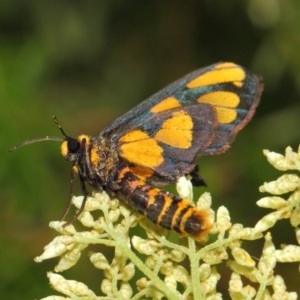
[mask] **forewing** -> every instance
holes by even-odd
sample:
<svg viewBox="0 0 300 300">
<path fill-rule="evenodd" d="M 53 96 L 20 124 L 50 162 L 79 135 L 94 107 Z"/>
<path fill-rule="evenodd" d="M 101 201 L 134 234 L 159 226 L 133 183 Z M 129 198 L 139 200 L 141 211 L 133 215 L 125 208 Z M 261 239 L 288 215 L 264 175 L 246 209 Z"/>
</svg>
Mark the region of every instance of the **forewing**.
<svg viewBox="0 0 300 300">
<path fill-rule="evenodd" d="M 163 176 L 184 174 L 190 172 L 198 155 L 217 154 L 225 151 L 233 140 L 238 131 L 242 129 L 252 117 L 258 104 L 263 85 L 260 78 L 240 66 L 233 63 L 218 63 L 208 67 L 194 71 L 152 96 L 105 128 L 101 135 L 113 142 L 118 144 L 120 156 L 134 165 L 150 168 Z M 189 125 L 193 126 L 190 128 L 183 127 Z"/>
<path fill-rule="evenodd" d="M 195 166 L 195 160 L 199 152 L 203 151 L 212 143 L 214 130 L 216 125 L 216 112 L 212 106 L 205 104 L 198 104 L 180 108 L 172 109 L 158 113 L 145 123 L 122 136 L 119 140 L 119 155 L 125 160 L 135 165 L 151 169 L 163 176 L 177 176 L 191 172 Z"/>
</svg>

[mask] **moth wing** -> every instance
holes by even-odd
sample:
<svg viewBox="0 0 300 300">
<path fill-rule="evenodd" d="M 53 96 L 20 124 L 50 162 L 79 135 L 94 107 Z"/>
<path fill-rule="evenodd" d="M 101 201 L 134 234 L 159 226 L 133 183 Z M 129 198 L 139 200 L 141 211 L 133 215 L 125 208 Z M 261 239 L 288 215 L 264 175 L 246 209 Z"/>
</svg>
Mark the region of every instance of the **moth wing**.
<svg viewBox="0 0 300 300">
<path fill-rule="evenodd" d="M 198 104 L 189 106 L 182 108 L 173 109 L 161 112 L 155 115 L 137 128 L 125 134 L 119 138 L 119 154 L 123 159 L 136 166 L 151 169 L 162 176 L 178 176 L 190 173 L 195 167 L 195 161 L 199 153 L 201 153 L 212 143 L 214 136 L 214 130 L 217 124 L 215 111 L 212 106 L 205 104 Z"/>
<path fill-rule="evenodd" d="M 149 168 L 164 176 L 185 174 L 191 172 L 195 165 L 196 157 L 200 155 L 209 155 L 222 153 L 227 150 L 237 134 L 251 119 L 259 102 L 263 86 L 261 79 L 241 66 L 231 63 L 218 63 L 207 67 L 196 70 L 173 83 L 140 104 L 105 128 L 101 134 L 113 144 L 117 143 L 120 157 L 135 165 Z"/>
<path fill-rule="evenodd" d="M 234 139 L 236 134 L 248 123 L 254 114 L 255 110 L 259 103 L 261 93 L 263 89 L 263 84 L 261 78 L 242 67 L 233 63 L 227 62 L 221 62 L 194 71 L 181 78 L 147 99 L 134 108 L 115 120 L 102 131 L 101 135 L 114 141 L 126 133 L 138 128 L 144 123 L 153 120 L 153 116 L 165 111 L 197 104 L 208 104 L 215 108 L 217 115 L 218 128 L 215 129 L 216 140 L 202 154 L 217 154 L 226 151 Z"/>
</svg>

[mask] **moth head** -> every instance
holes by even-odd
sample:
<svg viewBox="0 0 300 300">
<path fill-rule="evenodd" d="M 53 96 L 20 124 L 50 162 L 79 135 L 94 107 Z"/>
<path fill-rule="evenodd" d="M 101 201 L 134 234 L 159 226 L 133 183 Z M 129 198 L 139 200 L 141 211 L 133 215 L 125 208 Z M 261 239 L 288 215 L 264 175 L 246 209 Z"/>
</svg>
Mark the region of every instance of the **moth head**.
<svg viewBox="0 0 300 300">
<path fill-rule="evenodd" d="M 90 141 L 90 137 L 86 135 L 81 135 L 76 138 L 68 136 L 65 136 L 65 138 L 61 146 L 61 153 L 64 158 L 69 161 L 73 162 L 77 161 L 80 156 L 82 151 L 81 149 L 86 149 L 86 147 L 89 147 Z"/>
</svg>

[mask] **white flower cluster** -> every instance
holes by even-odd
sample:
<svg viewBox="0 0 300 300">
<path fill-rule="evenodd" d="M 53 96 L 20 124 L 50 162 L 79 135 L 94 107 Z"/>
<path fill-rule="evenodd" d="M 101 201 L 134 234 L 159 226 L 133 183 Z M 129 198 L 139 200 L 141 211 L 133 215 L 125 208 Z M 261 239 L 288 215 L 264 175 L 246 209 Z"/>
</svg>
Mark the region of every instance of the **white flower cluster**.
<svg viewBox="0 0 300 300">
<path fill-rule="evenodd" d="M 197 208 L 210 210 L 213 225 L 210 231 L 211 239 L 204 244 L 199 244 L 191 238 L 182 238 L 179 243 L 174 243 L 169 240 L 168 231 L 157 227 L 116 199 L 111 199 L 104 193 L 97 193 L 88 199 L 84 213 L 78 218 L 87 231 L 78 232 L 73 225 L 63 226 L 64 222 L 51 222 L 50 226 L 61 234 L 47 245 L 43 254 L 35 259 L 37 263 L 53 257 L 60 256 L 60 260 L 54 272 L 61 272 L 74 266 L 80 257 L 82 250 L 92 244 L 104 245 L 113 248 L 114 256 L 111 262 L 100 252 L 89 253 L 91 265 L 103 272 L 103 278 L 99 280 L 102 296 L 97 296 L 97 292 L 90 290 L 86 284 L 72 280 L 68 280 L 53 272 L 47 273 L 51 286 L 64 296 L 50 296 L 43 299 L 49 300 L 72 299 L 179 299 L 198 299 L 217 300 L 227 298 L 218 291 L 217 284 L 221 277 L 218 267 L 225 264 L 231 272 L 228 288 L 230 297 L 235 300 L 248 299 L 264 299 L 293 300 L 298 298 L 296 293 L 287 291 L 283 278 L 274 271 L 277 262 L 300 262 L 300 245 L 286 245 L 279 249 L 275 249 L 270 232 L 265 232 L 283 218 L 289 219 L 296 232 L 295 242 L 300 243 L 300 208 L 300 181 L 299 174 L 285 174 L 275 181 L 263 184 L 260 188 L 260 192 L 266 192 L 273 195 L 261 199 L 257 202 L 258 206 L 275 210 L 257 222 L 254 228 L 245 227 L 241 224 L 232 224 L 229 212 L 223 205 L 215 213 L 210 209 L 211 201 L 210 194 L 204 193 L 197 202 Z M 296 170 L 300 172 L 300 147 L 297 154 L 287 147 L 285 156 L 264 150 L 269 162 L 276 168 L 282 171 Z M 254 241 L 265 237 L 261 257 L 256 260 L 242 246 L 242 240 Z M 189 180 L 182 178 L 177 185 L 178 193 L 186 199 L 192 199 L 192 187 Z M 139 224 L 145 229 L 147 238 L 131 234 L 130 228 Z M 73 202 L 76 207 L 80 207 L 83 197 L 74 197 Z M 95 219 L 91 212 L 95 210 L 101 211 L 101 216 Z M 287 199 L 277 196 L 289 193 Z M 143 275 L 138 279 L 136 269 Z"/>
</svg>

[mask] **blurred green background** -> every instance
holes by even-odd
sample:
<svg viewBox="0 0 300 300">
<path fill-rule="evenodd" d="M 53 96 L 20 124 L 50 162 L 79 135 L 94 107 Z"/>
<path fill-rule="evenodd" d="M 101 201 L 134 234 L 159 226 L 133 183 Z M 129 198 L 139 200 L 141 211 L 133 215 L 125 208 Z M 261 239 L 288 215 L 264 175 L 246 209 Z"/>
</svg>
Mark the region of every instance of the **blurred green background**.
<svg viewBox="0 0 300 300">
<path fill-rule="evenodd" d="M 46 272 L 53 269 L 56 259 L 40 264 L 34 263 L 33 258 L 42 253 L 43 248 L 56 234 L 47 227 L 49 222 L 60 218 L 65 208 L 69 191 L 70 165 L 63 160 L 60 154 L 60 143 L 46 142 L 24 147 L 13 153 L 7 152 L 10 147 L 26 139 L 48 135 L 61 136 L 51 118 L 55 113 L 67 134 L 75 136 L 82 133 L 97 135 L 103 127 L 144 99 L 178 78 L 195 69 L 220 61 L 234 61 L 263 76 L 265 88 L 260 105 L 253 120 L 238 136 L 230 151 L 220 156 L 200 158 L 200 170 L 209 188 L 196 190 L 198 195 L 206 190 L 212 192 L 214 210 L 223 205 L 230 209 L 233 222 L 241 222 L 246 226 L 253 226 L 266 211 L 255 206 L 255 202 L 263 196 L 258 191 L 258 186 L 264 182 L 276 179 L 280 174 L 267 163 L 261 152 L 265 148 L 283 153 L 287 145 L 297 149 L 299 144 L 300 91 L 300 2 L 296 0 L 202 1 L 184 0 L 122 1 L 109 0 L 93 1 L 33 1 L 11 0 L 0 2 L 0 113 L 1 151 L 0 270 L 0 294 L 2 299 L 37 299 L 56 293 L 49 287 Z M 83 280 L 99 295 L 99 272 L 93 268 L 84 254 L 78 266 L 64 273 L 65 278 Z M 288 289 L 300 292 L 298 264 L 277 265 L 277 271 L 284 276 Z M 293 230 L 286 221 L 282 221 L 271 231 L 277 248 L 282 243 L 296 243 Z M 255 246 L 248 245 L 252 255 L 259 257 L 263 241 L 259 241 Z M 220 281 L 218 286 L 227 298 L 227 282 Z"/>
</svg>

